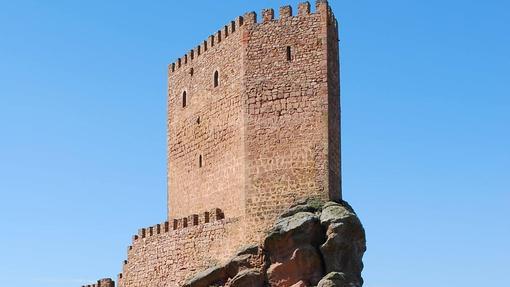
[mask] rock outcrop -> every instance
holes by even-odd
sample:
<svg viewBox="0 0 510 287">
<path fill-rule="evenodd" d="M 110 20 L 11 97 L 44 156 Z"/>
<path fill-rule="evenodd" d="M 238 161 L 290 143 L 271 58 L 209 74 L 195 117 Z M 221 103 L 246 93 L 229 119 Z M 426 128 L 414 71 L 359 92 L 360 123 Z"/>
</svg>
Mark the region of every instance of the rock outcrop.
<svg viewBox="0 0 510 287">
<path fill-rule="evenodd" d="M 324 203 L 313 199 L 295 205 L 282 214 L 260 245 L 248 246 L 239 251 L 234 258 L 225 264 L 213 267 L 196 275 L 185 283 L 184 287 L 208 287 L 212 286 L 237 287 L 308 287 L 312 286 L 323 287 L 360 287 L 363 283 L 361 272 L 363 268 L 362 258 L 366 248 L 365 234 L 362 224 L 353 209 L 345 202 L 328 202 Z"/>
</svg>

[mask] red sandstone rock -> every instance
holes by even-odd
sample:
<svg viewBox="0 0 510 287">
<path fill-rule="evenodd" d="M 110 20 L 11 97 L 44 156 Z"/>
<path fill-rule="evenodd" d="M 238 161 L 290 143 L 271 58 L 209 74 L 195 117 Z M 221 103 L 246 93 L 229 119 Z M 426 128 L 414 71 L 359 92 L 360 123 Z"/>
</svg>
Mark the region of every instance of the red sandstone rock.
<svg viewBox="0 0 510 287">
<path fill-rule="evenodd" d="M 292 256 L 288 261 L 272 263 L 267 272 L 269 284 L 269 286 L 276 287 L 287 287 L 292 286 L 300 281 L 307 282 L 314 286 L 319 282 L 323 274 L 321 259 L 320 255 L 314 246 L 309 245 L 307 246 L 302 246 L 295 250 Z"/>
<path fill-rule="evenodd" d="M 362 258 L 366 248 L 365 231 L 359 219 L 350 206 L 346 205 L 332 203 L 325 206 L 320 216 L 321 222 L 326 229 L 326 233 L 327 237 L 326 241 L 320 248 L 326 269 L 326 273 L 335 272 L 340 272 L 349 277 L 351 281 L 361 286 L 363 282 L 361 276 L 361 272 L 363 268 Z"/>
</svg>

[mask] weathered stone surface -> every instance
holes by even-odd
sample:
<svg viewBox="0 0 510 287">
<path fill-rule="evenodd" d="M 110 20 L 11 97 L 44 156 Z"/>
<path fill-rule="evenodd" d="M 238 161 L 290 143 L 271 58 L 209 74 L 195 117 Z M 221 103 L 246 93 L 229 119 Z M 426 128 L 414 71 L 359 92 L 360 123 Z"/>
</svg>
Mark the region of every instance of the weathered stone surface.
<svg viewBox="0 0 510 287">
<path fill-rule="evenodd" d="M 257 245 L 250 245 L 242 247 L 238 250 L 237 255 L 228 262 L 225 266 L 226 271 L 227 275 L 231 278 L 235 276 L 242 271 L 248 269 L 256 267 L 261 265 L 262 261 L 261 251 Z"/>
<path fill-rule="evenodd" d="M 300 212 L 306 212 L 313 213 L 320 212 L 322 209 L 324 204 L 325 204 L 323 200 L 319 198 L 307 198 L 309 199 L 304 199 L 297 202 L 288 209 L 282 213 L 279 217 L 281 219 L 286 217 L 290 217 Z"/>
<path fill-rule="evenodd" d="M 270 231 L 264 241 L 264 249 L 268 251 L 270 258 L 274 262 L 284 260 L 290 256 L 298 246 L 307 245 L 317 246 L 322 241 L 321 226 L 318 218 L 315 214 L 308 212 L 299 212 L 292 216 L 280 219 Z"/>
<path fill-rule="evenodd" d="M 227 274 L 232 277 L 236 275 L 235 274 L 239 273 L 239 271 L 251 267 L 250 260 L 250 259 L 252 255 L 248 254 L 243 254 L 245 255 L 239 255 L 230 260 L 225 266 Z"/>
<path fill-rule="evenodd" d="M 332 273 L 328 273 L 318 284 L 317 287 L 354 287 L 354 285 L 349 285 L 349 283 L 346 275 L 342 273 L 336 272 L 330 272 Z"/>
<path fill-rule="evenodd" d="M 226 271 L 224 266 L 216 266 L 199 273 L 184 283 L 184 287 L 210 287 L 213 283 L 223 281 L 226 276 Z"/>
<path fill-rule="evenodd" d="M 242 247 L 237 251 L 236 255 L 237 253 L 238 257 L 239 255 L 243 255 L 248 254 L 254 255 L 258 254 L 259 250 L 259 246 L 255 245 L 247 245 Z"/>
<path fill-rule="evenodd" d="M 339 222 L 345 219 L 345 218 L 352 217 L 357 218 L 355 214 L 354 213 L 350 211 L 342 205 L 338 203 L 333 202 L 325 205 L 321 213 L 320 219 L 321 223 L 321 224 L 325 225 L 329 224 L 333 222 Z"/>
<path fill-rule="evenodd" d="M 270 286 L 280 286 L 284 287 L 291 286 L 301 281 L 306 282 L 312 285 L 316 285 L 322 277 L 323 273 L 320 254 L 316 249 L 316 248 L 310 245 L 305 245 L 294 250 L 292 257 L 284 262 L 274 262 L 269 268 L 267 272 L 268 279 Z"/>
<path fill-rule="evenodd" d="M 257 269 L 250 269 L 242 271 L 234 277 L 230 283 L 230 287 L 263 287 L 264 285 L 264 277 L 262 273 Z"/>
<path fill-rule="evenodd" d="M 264 250 L 266 250 L 270 265 L 267 273 L 270 286 L 292 286 L 300 281 L 309 282 L 315 286 L 322 276 L 322 260 L 317 249 L 318 245 L 323 241 L 323 233 L 318 216 L 310 212 L 298 212 L 290 216 L 279 219 L 269 233 L 264 242 Z M 305 207 L 301 210 L 312 209 L 312 207 Z"/>
<path fill-rule="evenodd" d="M 242 271 L 253 268 L 262 266 L 263 260 L 262 256 L 257 253 L 255 254 L 242 254 L 235 257 L 228 262 L 225 267 L 227 275 L 231 278 Z"/>
<path fill-rule="evenodd" d="M 321 222 L 327 229 L 326 233 L 327 237 L 326 241 L 320 248 L 324 262 L 326 273 L 335 272 L 342 272 L 351 278 L 356 283 L 362 284 L 361 272 L 363 268 L 362 258 L 366 248 L 365 232 L 363 227 L 356 214 L 350 211 L 342 205 L 330 205 L 322 210 L 321 218 Z"/>
<path fill-rule="evenodd" d="M 298 205 L 291 207 L 291 208 L 280 215 L 280 218 L 283 218 L 290 217 L 298 213 L 303 212 L 313 213 L 317 211 L 316 210 L 314 207 L 304 204 L 302 205 Z"/>
<path fill-rule="evenodd" d="M 258 269 L 262 266 L 262 259 L 260 255 L 258 246 L 247 246 L 239 250 L 237 255 L 225 264 L 213 267 L 199 273 L 190 279 L 187 280 L 184 285 L 186 287 L 205 287 L 222 285 L 228 282 L 228 286 L 243 286 L 252 287 L 262 286 L 264 278 Z"/>
</svg>

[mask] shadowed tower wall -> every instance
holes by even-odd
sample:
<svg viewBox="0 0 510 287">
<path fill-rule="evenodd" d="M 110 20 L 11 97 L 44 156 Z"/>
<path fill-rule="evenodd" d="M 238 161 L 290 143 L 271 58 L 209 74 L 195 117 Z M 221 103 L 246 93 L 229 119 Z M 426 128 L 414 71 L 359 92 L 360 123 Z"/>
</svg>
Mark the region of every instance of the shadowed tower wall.
<svg viewBox="0 0 510 287">
<path fill-rule="evenodd" d="M 309 197 L 337 200 L 341 199 L 339 160 L 339 87 L 337 23 L 326 1 L 317 1 L 314 14 L 310 12 L 310 5 L 306 3 L 300 4 L 297 17 L 291 17 L 290 7 L 280 8 L 280 19 L 274 20 L 273 9 L 263 10 L 261 24 L 251 24 L 253 14 L 245 16 L 245 37 L 246 56 L 244 61 L 246 98 L 248 105 L 246 117 L 246 135 L 245 139 L 247 164 L 246 199 L 246 215 L 251 227 L 262 231 L 275 221 L 276 216 L 295 201 Z"/>
</svg>

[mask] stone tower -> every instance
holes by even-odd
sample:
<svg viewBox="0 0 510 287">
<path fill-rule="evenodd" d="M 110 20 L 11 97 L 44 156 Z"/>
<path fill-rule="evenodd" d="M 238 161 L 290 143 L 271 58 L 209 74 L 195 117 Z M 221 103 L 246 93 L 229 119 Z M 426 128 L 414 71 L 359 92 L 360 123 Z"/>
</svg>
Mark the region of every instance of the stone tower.
<svg viewBox="0 0 510 287">
<path fill-rule="evenodd" d="M 299 4 L 296 16 L 289 5 L 281 8 L 277 20 L 272 9 L 263 9 L 261 21 L 253 11 L 237 18 L 169 66 L 168 89 L 168 219 L 182 217 L 214 208 L 221 208 L 227 217 L 241 217 L 250 226 L 264 227 L 268 221 L 273 221 L 277 214 L 297 200 L 312 197 L 335 200 L 341 199 L 340 143 L 340 102 L 338 28 L 337 22 L 327 2 L 318 0 L 313 14 L 309 2 Z"/>
<path fill-rule="evenodd" d="M 278 215 L 295 202 L 312 197 L 337 201 L 341 199 L 340 139 L 340 102 L 338 24 L 326 0 L 317 0 L 313 12 L 308 2 L 299 4 L 297 13 L 289 6 L 281 7 L 277 20 L 272 9 L 264 9 L 260 21 L 253 11 L 232 21 L 168 67 L 168 218 L 163 222 L 140 229 L 133 237 L 117 281 L 119 287 L 159 286 L 179 287 L 193 274 L 228 260 L 242 245 L 259 243 Z"/>
</svg>

